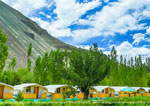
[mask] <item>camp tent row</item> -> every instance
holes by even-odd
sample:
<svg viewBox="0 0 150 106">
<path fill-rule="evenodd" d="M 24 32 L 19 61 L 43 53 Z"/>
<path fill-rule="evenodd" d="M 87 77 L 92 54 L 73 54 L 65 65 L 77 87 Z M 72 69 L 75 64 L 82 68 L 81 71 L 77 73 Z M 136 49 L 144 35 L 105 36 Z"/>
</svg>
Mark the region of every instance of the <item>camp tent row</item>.
<svg viewBox="0 0 150 106">
<path fill-rule="evenodd" d="M 85 96 L 84 95 L 77 87 L 70 87 L 67 85 L 52 85 L 44 86 L 34 83 L 28 83 L 14 86 L 14 87 L 10 85 L 2 83 L 0 83 L 0 99 L 11 99 L 17 96 L 18 92 L 21 92 L 24 99 L 40 99 L 53 98 L 51 99 L 63 98 L 64 96 L 67 98 L 73 98 L 75 97 L 81 99 Z M 98 98 L 111 97 L 123 97 L 140 96 L 150 96 L 150 87 L 138 87 L 118 86 L 95 86 L 90 88 L 89 98 L 93 98 L 100 97 Z M 70 91 L 75 91 L 75 95 L 65 95 L 65 92 L 69 92 Z"/>
<path fill-rule="evenodd" d="M 141 96 L 150 96 L 150 87 L 135 87 L 121 86 L 97 86 L 93 87 L 97 93 L 96 92 L 97 96 L 98 97 L 102 98 L 105 97 L 126 97 Z"/>
</svg>

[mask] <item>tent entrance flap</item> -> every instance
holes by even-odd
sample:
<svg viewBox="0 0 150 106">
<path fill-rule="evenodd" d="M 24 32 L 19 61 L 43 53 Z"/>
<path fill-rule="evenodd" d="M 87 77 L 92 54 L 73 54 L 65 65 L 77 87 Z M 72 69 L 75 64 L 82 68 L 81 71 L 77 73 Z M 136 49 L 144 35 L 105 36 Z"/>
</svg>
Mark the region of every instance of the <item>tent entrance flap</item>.
<svg viewBox="0 0 150 106">
<path fill-rule="evenodd" d="M 0 84 L 0 99 L 4 99 L 3 98 L 4 86 L 1 86 Z"/>
<path fill-rule="evenodd" d="M 38 95 L 40 94 L 38 94 L 39 92 L 39 87 L 34 87 L 34 93 L 36 94 L 36 98 L 40 98 L 39 97 Z"/>
</svg>

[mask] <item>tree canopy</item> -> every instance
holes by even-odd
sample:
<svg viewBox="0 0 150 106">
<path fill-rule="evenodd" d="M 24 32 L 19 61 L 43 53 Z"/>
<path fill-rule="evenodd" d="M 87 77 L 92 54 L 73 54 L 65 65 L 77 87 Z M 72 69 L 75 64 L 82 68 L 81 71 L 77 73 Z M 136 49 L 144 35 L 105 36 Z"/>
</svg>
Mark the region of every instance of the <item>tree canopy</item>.
<svg viewBox="0 0 150 106">
<path fill-rule="evenodd" d="M 7 38 L 5 34 L 3 33 L 1 29 L 0 30 L 0 71 L 1 73 L 3 69 L 4 69 L 8 55 L 9 54 L 8 49 L 8 45 L 6 44 L 7 42 Z"/>
<path fill-rule="evenodd" d="M 72 83 L 72 85 L 76 86 L 81 89 L 81 90 L 84 94 L 84 99 L 86 99 L 88 98 L 89 90 L 91 87 L 97 84 L 104 79 L 107 74 L 109 70 L 109 66 L 107 66 L 107 59 L 105 55 L 100 51 L 99 52 L 98 48 L 96 44 L 88 51 L 83 51 L 83 53 L 81 49 L 76 50 L 74 49 L 73 49 L 70 56 L 70 67 L 69 72 L 64 73 L 68 75 L 66 75 L 67 80 L 71 81 Z"/>
</svg>

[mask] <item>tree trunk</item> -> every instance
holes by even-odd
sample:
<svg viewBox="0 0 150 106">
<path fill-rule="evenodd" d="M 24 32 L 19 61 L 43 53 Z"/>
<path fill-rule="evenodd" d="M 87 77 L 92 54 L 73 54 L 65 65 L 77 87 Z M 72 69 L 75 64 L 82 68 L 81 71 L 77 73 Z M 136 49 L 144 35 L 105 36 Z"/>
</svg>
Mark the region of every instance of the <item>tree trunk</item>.
<svg viewBox="0 0 150 106">
<path fill-rule="evenodd" d="M 84 98 L 82 99 L 87 100 L 88 99 L 89 91 L 89 89 L 88 89 L 84 91 Z"/>
</svg>

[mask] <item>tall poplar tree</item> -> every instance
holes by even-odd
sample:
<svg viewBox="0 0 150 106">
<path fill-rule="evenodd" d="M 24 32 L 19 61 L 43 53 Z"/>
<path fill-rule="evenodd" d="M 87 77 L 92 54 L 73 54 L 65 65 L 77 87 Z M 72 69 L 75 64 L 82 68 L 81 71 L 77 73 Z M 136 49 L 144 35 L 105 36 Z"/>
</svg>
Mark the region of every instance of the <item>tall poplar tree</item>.
<svg viewBox="0 0 150 106">
<path fill-rule="evenodd" d="M 2 31 L 0 28 L 0 71 L 1 73 L 3 69 L 4 69 L 8 55 L 9 54 L 8 49 L 8 45 L 6 44 L 7 40 L 6 36 Z"/>
<path fill-rule="evenodd" d="M 9 64 L 8 68 L 11 70 L 14 70 L 17 63 L 16 58 L 17 57 L 13 57 L 10 63 Z"/>
<path fill-rule="evenodd" d="M 27 63 L 28 71 L 31 71 L 31 64 L 32 64 L 31 60 L 32 48 L 32 43 L 30 43 L 28 49 L 28 53 L 27 51 L 28 58 Z"/>
</svg>

